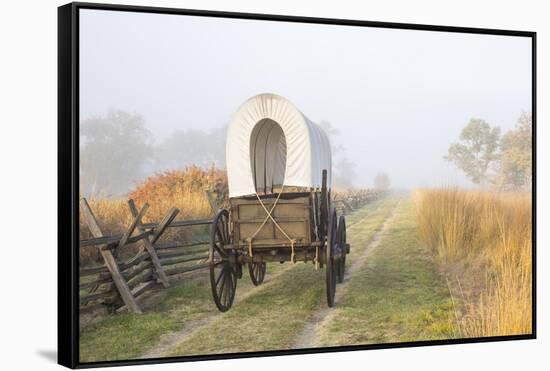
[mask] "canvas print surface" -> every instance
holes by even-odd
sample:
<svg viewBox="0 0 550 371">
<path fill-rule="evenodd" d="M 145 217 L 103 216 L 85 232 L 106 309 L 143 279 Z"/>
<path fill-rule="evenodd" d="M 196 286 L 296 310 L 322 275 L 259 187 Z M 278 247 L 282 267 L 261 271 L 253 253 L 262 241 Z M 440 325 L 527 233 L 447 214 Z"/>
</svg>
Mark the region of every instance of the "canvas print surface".
<svg viewBox="0 0 550 371">
<path fill-rule="evenodd" d="M 83 9 L 79 12 L 79 134 L 80 237 L 79 257 L 80 323 L 79 362 L 91 362 L 409 342 L 532 334 L 532 40 L 526 37 L 255 20 Z"/>
</svg>

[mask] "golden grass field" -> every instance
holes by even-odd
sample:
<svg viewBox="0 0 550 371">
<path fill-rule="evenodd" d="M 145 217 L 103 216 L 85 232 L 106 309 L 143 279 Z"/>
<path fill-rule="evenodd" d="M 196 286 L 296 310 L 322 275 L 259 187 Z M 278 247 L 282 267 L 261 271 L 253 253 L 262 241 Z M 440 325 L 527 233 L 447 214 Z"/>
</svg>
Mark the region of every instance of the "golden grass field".
<svg viewBox="0 0 550 371">
<path fill-rule="evenodd" d="M 418 237 L 434 254 L 448 280 L 448 284 L 455 303 L 455 312 L 457 324 L 462 335 L 470 337 L 531 334 L 532 314 L 532 205 L 530 193 L 496 193 L 484 191 L 467 191 L 456 189 L 429 189 L 416 191 L 414 197 L 417 210 L 417 225 Z"/>
</svg>

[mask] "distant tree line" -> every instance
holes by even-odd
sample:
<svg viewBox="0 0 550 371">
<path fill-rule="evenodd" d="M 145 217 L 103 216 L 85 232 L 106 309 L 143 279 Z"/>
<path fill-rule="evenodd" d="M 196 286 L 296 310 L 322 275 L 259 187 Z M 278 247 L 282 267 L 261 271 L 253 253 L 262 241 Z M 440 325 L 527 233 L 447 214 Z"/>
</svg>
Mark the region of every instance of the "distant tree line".
<svg viewBox="0 0 550 371">
<path fill-rule="evenodd" d="M 155 148 L 152 133 L 145 127 L 143 118 L 139 115 L 129 113 L 121 111 L 111 111 L 104 117 L 92 117 L 83 121 L 80 126 L 80 155 L 79 159 L 80 181 L 80 194 L 87 196 L 98 196 L 107 197 L 125 193 L 135 180 L 144 175 L 145 169 L 153 167 Z"/>
<path fill-rule="evenodd" d="M 463 129 L 459 137 L 459 141 L 451 144 L 445 159 L 455 164 L 475 184 L 492 187 L 502 190 L 523 190 L 530 189 L 532 182 L 532 117 L 531 113 L 523 112 L 518 120 L 514 128 L 503 134 L 499 127 L 493 127 L 483 119 L 471 119 Z"/>
<path fill-rule="evenodd" d="M 103 116 L 94 116 L 82 121 L 80 125 L 80 193 L 88 197 L 114 197 L 124 195 L 148 175 L 169 170 L 182 169 L 193 164 L 205 169 L 214 166 L 221 169 L 225 168 L 225 140 L 227 127 L 223 126 L 206 131 L 194 129 L 177 130 L 158 142 L 152 132 L 148 130 L 141 115 L 118 110 L 112 110 Z M 344 148 L 334 144 L 334 137 L 340 133 L 329 122 L 323 121 L 321 125 L 331 139 L 333 156 L 333 183 L 340 188 L 351 188 L 356 175 L 355 164 L 346 157 Z"/>
<path fill-rule="evenodd" d="M 104 116 L 94 116 L 82 121 L 80 127 L 80 193 L 89 197 L 110 197 L 124 195 L 148 175 L 171 169 L 182 169 L 191 165 L 207 168 L 214 165 L 220 168 L 225 168 L 225 127 L 206 131 L 191 129 L 175 131 L 170 135 L 157 143 L 153 133 L 146 128 L 144 119 L 141 115 L 113 109 Z"/>
</svg>

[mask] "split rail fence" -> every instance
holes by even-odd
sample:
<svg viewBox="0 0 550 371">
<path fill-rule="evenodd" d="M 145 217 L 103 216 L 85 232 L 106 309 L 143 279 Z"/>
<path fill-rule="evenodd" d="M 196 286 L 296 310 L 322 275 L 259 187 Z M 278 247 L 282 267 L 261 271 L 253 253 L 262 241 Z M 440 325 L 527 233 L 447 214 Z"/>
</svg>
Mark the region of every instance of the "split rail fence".
<svg viewBox="0 0 550 371">
<path fill-rule="evenodd" d="M 159 223 L 146 223 L 141 221 L 150 205 L 146 204 L 139 210 L 132 199 L 128 204 L 133 220 L 122 235 L 105 236 L 86 198 L 81 198 L 80 203 L 81 214 L 93 237 L 89 239 L 80 241 L 80 248 L 97 248 L 102 258 L 103 265 L 79 268 L 80 313 L 92 312 L 100 309 L 115 312 L 127 311 L 140 314 L 142 310 L 138 299 L 147 292 L 155 289 L 166 288 L 188 276 L 188 273 L 208 268 L 208 251 L 210 242 L 206 240 L 189 241 L 185 240 L 161 241 L 161 238 L 169 228 L 191 228 L 197 226 L 210 226 L 213 219 L 175 220 L 180 210 L 176 208 L 170 209 Z M 344 214 L 365 204 L 381 197 L 384 193 L 370 190 L 352 192 L 334 196 L 333 203 L 339 213 Z M 139 244 L 138 252 L 128 260 L 117 259 L 117 252 L 128 244 Z M 213 210 L 217 207 L 211 197 L 207 195 Z"/>
</svg>

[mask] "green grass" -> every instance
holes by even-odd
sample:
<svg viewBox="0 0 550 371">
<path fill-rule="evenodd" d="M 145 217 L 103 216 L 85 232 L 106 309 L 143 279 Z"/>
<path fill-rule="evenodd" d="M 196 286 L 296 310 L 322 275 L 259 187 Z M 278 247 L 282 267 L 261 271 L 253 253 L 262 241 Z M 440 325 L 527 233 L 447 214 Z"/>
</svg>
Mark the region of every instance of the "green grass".
<svg viewBox="0 0 550 371">
<path fill-rule="evenodd" d="M 225 353 L 285 349 L 290 348 L 294 340 L 312 314 L 321 307 L 326 305 L 325 284 L 325 270 L 315 270 L 312 264 L 298 263 L 255 294 L 238 303 L 228 312 L 220 316 L 217 320 L 202 328 L 186 340 L 175 347 L 167 354 L 172 356 L 217 353 Z M 353 223 L 360 222 L 361 233 L 368 239 L 379 229 L 396 200 L 387 199 L 359 210 L 348 218 L 351 232 L 359 227 L 353 227 Z M 365 246 L 357 246 L 357 254 Z"/>
<path fill-rule="evenodd" d="M 145 309 L 145 313 L 140 315 L 134 314 L 119 314 L 98 318 L 82 326 L 80 332 L 80 362 L 133 359 L 139 357 L 151 347 L 156 345 L 162 335 L 181 329 L 187 323 L 203 320 L 219 313 L 212 299 L 208 272 L 204 272 L 195 277 L 157 293 L 154 298 Z M 241 296 L 245 295 L 253 288 L 246 267 L 243 271 L 243 278 L 238 283 L 236 301 Z M 283 270 L 287 266 L 276 263 L 268 265 L 266 280 L 269 280 L 269 276 Z"/>
<path fill-rule="evenodd" d="M 446 284 L 439 275 L 431 256 L 419 246 L 416 240 L 415 220 L 412 202 L 406 200 L 401 203 L 391 224 L 385 232 L 377 247 L 367 259 L 367 263 L 356 271 L 342 303 L 336 308 L 330 321 L 321 331 L 318 345 L 327 346 L 401 342 L 451 338 L 455 336 L 455 326 L 453 320 L 453 306 Z M 351 238 L 352 246 L 365 239 L 362 234 L 348 233 Z"/>
<path fill-rule="evenodd" d="M 215 306 L 211 305 L 210 287 L 206 275 L 202 275 L 177 286 L 173 286 L 158 293 L 154 301 L 154 306 L 146 309 L 144 314 L 123 314 L 111 315 L 101 318 L 83 326 L 80 332 L 80 362 L 88 362 L 106 360 L 116 360 L 136 358 L 159 340 L 161 335 L 177 330 L 182 327 L 185 321 L 199 320 L 216 312 Z"/>
<path fill-rule="evenodd" d="M 294 265 L 272 263 L 267 266 L 266 284 L 254 289 L 245 266 L 243 277 L 237 284 L 237 295 L 233 308 L 227 313 L 219 314 L 212 300 L 208 275 L 204 273 L 179 285 L 160 291 L 150 306 L 144 308 L 145 314 L 119 314 L 100 318 L 82 326 L 80 334 L 80 362 L 130 359 L 139 357 L 157 344 L 161 336 L 182 329 L 187 324 L 216 316 L 214 320 L 205 325 L 185 341 L 171 348 L 170 355 L 186 355 L 210 353 L 237 352 L 290 348 L 294 338 L 311 315 L 320 307 L 325 306 L 325 270 L 315 271 L 312 264 L 298 263 Z M 396 201 L 389 198 L 377 201 L 353 213 L 346 218 L 349 241 L 354 234 L 360 236 L 353 240 L 349 265 L 381 227 Z M 271 280 L 271 276 L 278 273 L 277 277 Z"/>
<path fill-rule="evenodd" d="M 287 348 L 308 315 L 318 307 L 324 298 L 323 271 L 314 271 L 311 265 L 300 264 L 287 272 L 271 285 L 258 293 L 235 305 L 232 310 L 220 316 L 218 320 L 204 327 L 187 340 L 180 344 L 170 351 L 169 355 L 188 355 L 195 354 L 240 352 Z"/>
<path fill-rule="evenodd" d="M 137 357 L 149 343 L 160 337 L 164 333 L 178 329 L 178 324 L 175 320 L 160 313 L 149 313 L 141 316 L 126 314 L 122 314 L 115 317 L 111 316 L 88 326 L 81 332 L 80 341 L 80 362 L 86 362 L 131 359 Z"/>
</svg>

